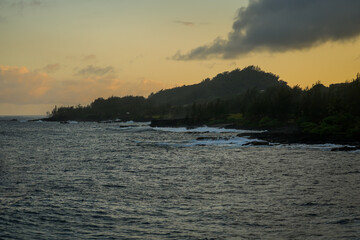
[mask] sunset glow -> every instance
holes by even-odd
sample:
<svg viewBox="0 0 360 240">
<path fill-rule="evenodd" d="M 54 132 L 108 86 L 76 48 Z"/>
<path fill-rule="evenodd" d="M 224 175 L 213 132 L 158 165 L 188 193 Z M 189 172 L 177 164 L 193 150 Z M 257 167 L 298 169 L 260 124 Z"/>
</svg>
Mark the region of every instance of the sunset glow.
<svg viewBox="0 0 360 240">
<path fill-rule="evenodd" d="M 341 22 L 336 26 L 337 18 L 341 18 L 341 14 L 356 15 L 357 7 L 351 7 L 354 1 L 339 1 L 341 6 L 335 6 L 333 0 L 312 21 L 310 15 L 318 9 L 302 13 L 315 29 L 318 19 L 326 21 L 335 29 L 322 29 L 325 35 L 302 36 L 296 22 L 301 16 L 289 20 L 290 27 L 274 21 L 274 29 L 292 29 L 289 33 L 284 32 L 279 37 L 283 43 L 259 41 L 255 36 L 259 35 L 260 26 L 246 22 L 252 17 L 261 18 L 255 13 L 268 11 L 263 6 L 237 0 L 215 1 L 202 0 L 192 1 L 139 0 L 135 1 L 96 0 L 84 1 L 0 0 L 0 115 L 11 115 L 44 114 L 55 105 L 67 105 L 87 104 L 99 97 L 135 95 L 147 96 L 162 89 L 196 83 L 222 72 L 253 65 L 257 65 L 264 70 L 278 75 L 291 86 L 298 85 L 305 88 L 320 80 L 325 85 L 353 79 L 360 70 L 360 32 L 358 19 L 353 19 L 354 26 Z M 331 19 L 327 16 L 334 8 L 340 10 Z M 339 34 L 337 27 L 343 30 L 343 35 Z M 273 33 L 262 33 L 265 37 Z"/>
</svg>

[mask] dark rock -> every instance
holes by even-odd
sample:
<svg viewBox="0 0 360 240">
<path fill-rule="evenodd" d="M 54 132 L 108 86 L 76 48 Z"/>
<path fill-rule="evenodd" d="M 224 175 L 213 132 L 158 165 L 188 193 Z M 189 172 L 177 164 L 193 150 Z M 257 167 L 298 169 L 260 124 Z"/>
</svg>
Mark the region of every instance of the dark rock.
<svg viewBox="0 0 360 240">
<path fill-rule="evenodd" d="M 184 127 L 182 126 L 189 127 L 193 127 L 187 123 L 187 119 L 165 119 L 167 120 L 162 119 L 160 120 L 152 120 L 150 126 L 153 127 Z"/>
<path fill-rule="evenodd" d="M 249 145 L 256 146 L 266 146 L 270 144 L 269 142 L 265 141 L 251 141 L 253 142 L 249 142 L 243 145 L 245 146 Z"/>
<path fill-rule="evenodd" d="M 245 137 L 251 139 L 260 139 L 271 143 L 290 144 L 300 143 L 301 144 L 318 144 L 331 143 L 345 145 L 360 145 L 358 138 L 351 139 L 347 139 L 343 137 L 345 136 L 340 135 L 336 136 L 337 135 L 330 136 L 326 135 L 322 135 L 310 134 L 301 132 L 293 131 L 285 130 L 287 131 L 282 132 L 283 129 L 274 129 L 264 132 L 259 132 L 241 133 L 236 136 L 241 137 Z M 351 151 L 353 150 L 348 150 Z"/>
<path fill-rule="evenodd" d="M 104 124 L 108 123 L 112 123 L 115 121 L 111 120 L 104 120 L 102 121 L 96 121 L 99 123 L 106 123 Z"/>
<path fill-rule="evenodd" d="M 229 140 L 229 138 L 227 137 L 212 137 L 204 136 L 203 137 L 199 137 L 195 140 L 201 141 L 206 140 Z"/>
<path fill-rule="evenodd" d="M 352 147 L 347 146 L 343 146 L 343 147 L 332 148 L 331 151 L 352 151 L 359 150 L 360 148 L 358 147 L 354 147 L 350 146 Z"/>
</svg>

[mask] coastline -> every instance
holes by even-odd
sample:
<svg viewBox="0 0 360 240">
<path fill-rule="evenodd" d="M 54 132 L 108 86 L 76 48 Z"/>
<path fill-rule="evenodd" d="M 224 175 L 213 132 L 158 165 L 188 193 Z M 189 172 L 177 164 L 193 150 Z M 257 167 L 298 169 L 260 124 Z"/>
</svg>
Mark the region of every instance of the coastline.
<svg viewBox="0 0 360 240">
<path fill-rule="evenodd" d="M 252 139 L 258 139 L 264 141 L 263 143 L 257 143 L 260 145 L 265 145 L 278 143 L 279 144 L 306 144 L 310 145 L 315 144 L 336 144 L 341 145 L 344 147 L 334 148 L 331 151 L 351 151 L 360 150 L 360 137 L 355 137 L 351 138 L 340 135 L 324 135 L 304 133 L 297 125 L 291 125 L 279 127 L 267 128 L 261 128 L 241 126 L 230 123 L 202 124 L 193 124 L 190 119 L 165 119 L 157 120 L 150 120 L 150 127 L 183 127 L 190 129 L 201 127 L 205 125 L 209 127 L 245 130 L 264 130 L 261 132 L 250 132 L 237 134 L 238 137 L 246 137 Z M 58 120 L 51 118 L 32 119 L 27 121 L 47 121 L 63 123 L 68 123 L 73 121 L 84 122 L 112 123 L 121 122 L 117 119 L 113 120 Z M 14 122 L 14 119 L 10 120 Z"/>
<path fill-rule="evenodd" d="M 269 128 L 267 129 L 242 126 L 235 125 L 231 123 L 218 123 L 216 124 L 210 124 L 206 126 L 210 127 L 245 130 L 265 130 L 262 132 L 253 132 L 241 133 L 236 136 L 241 137 L 246 137 L 252 139 L 259 139 L 267 142 L 258 144 L 264 145 L 277 143 L 282 144 L 310 144 L 308 145 L 317 144 L 336 144 L 343 145 L 343 147 L 333 148 L 332 151 L 349 151 L 360 150 L 360 138 L 348 138 L 344 136 L 338 135 L 324 135 L 312 134 L 304 133 L 298 126 L 294 125 L 290 125 L 286 126 Z M 186 119 L 172 119 L 168 120 L 152 120 L 150 126 L 155 127 L 185 127 L 190 129 L 193 128 L 204 126 L 203 124 L 189 124 L 189 121 Z"/>
</svg>

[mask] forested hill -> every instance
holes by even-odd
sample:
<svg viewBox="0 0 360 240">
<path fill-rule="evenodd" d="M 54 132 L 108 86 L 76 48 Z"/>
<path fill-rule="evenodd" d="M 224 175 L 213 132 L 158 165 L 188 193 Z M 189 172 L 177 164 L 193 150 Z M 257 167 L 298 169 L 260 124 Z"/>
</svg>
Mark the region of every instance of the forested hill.
<svg viewBox="0 0 360 240">
<path fill-rule="evenodd" d="M 258 67 L 250 66 L 241 70 L 237 69 L 230 72 L 223 72 L 211 79 L 208 78 L 197 84 L 184 86 L 160 91 L 149 96 L 148 99 L 152 104 L 159 105 L 167 104 L 172 105 L 178 105 L 191 104 L 195 102 L 201 103 L 210 101 L 216 99 L 230 98 L 245 92 L 251 89 L 264 90 L 270 87 L 282 85 L 286 85 L 286 83 L 280 80 L 279 77 L 271 73 L 267 73 L 263 71 Z"/>
<path fill-rule="evenodd" d="M 290 87 L 277 76 L 271 73 L 262 72 L 258 67 L 251 66 L 244 69 L 219 74 L 211 80 L 207 79 L 198 84 L 165 90 L 150 95 L 147 99 L 139 96 L 111 97 L 107 99 L 99 98 L 87 106 L 65 107 L 55 107 L 46 120 L 51 121 L 65 121 L 69 120 L 86 121 L 98 121 L 120 119 L 124 121 L 130 120 L 139 121 L 182 120 L 178 123 L 189 125 L 230 124 L 237 127 L 268 128 L 291 125 L 299 127 L 303 132 L 323 136 L 336 136 L 340 138 L 355 139 L 360 142 L 360 74 L 357 74 L 355 79 L 344 83 L 334 84 L 327 87 L 318 82 L 310 88 L 302 89 L 298 86 Z"/>
</svg>

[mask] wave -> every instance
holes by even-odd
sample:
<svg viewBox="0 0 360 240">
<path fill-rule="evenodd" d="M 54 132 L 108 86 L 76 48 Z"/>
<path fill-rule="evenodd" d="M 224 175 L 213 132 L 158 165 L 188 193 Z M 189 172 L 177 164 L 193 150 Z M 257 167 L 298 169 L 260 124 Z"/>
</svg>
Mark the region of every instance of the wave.
<svg viewBox="0 0 360 240">
<path fill-rule="evenodd" d="M 209 127 L 205 126 L 203 127 L 192 128 L 180 127 L 154 127 L 154 130 L 161 131 L 169 132 L 182 133 L 257 133 L 266 132 L 264 131 L 250 130 L 230 129 L 223 128 Z"/>
<path fill-rule="evenodd" d="M 266 141 L 259 139 L 251 139 L 244 137 L 228 137 L 230 138 L 222 137 L 206 137 L 202 138 L 185 141 L 161 142 L 152 142 L 151 144 L 159 146 L 172 147 L 194 147 L 209 146 L 232 147 L 237 147 L 241 148 L 246 147 L 273 147 L 277 148 L 300 149 L 314 150 L 325 151 L 330 151 L 335 148 L 339 148 L 344 147 L 344 145 L 334 144 L 288 144 L 270 143 Z M 360 150 L 355 150 L 353 151 L 348 151 L 351 153 L 360 153 Z"/>
<path fill-rule="evenodd" d="M 239 137 L 221 138 L 223 137 L 216 138 L 210 137 L 212 138 L 205 138 L 200 140 L 196 139 L 191 140 L 187 141 L 173 142 L 158 142 L 154 144 L 159 146 L 174 147 L 186 147 L 207 146 L 213 146 L 232 147 L 237 147 L 254 146 L 250 144 L 253 142 L 260 142 L 263 140 L 255 139 L 250 139 L 243 137 Z"/>
<path fill-rule="evenodd" d="M 67 123 L 72 124 L 78 124 L 78 121 L 73 121 L 69 120 L 68 122 L 67 120 Z"/>
<path fill-rule="evenodd" d="M 182 133 L 219 133 L 217 134 L 226 133 L 259 133 L 267 131 L 250 130 L 230 129 L 222 128 L 210 127 L 206 127 L 208 126 L 194 128 L 178 127 L 152 127 L 150 126 L 150 122 L 136 122 L 130 121 L 128 122 L 124 122 L 120 123 L 118 127 L 112 128 L 110 129 L 115 130 L 113 129 L 119 130 L 125 132 L 132 132 L 155 131 L 163 132 Z"/>
<path fill-rule="evenodd" d="M 309 149 L 330 151 L 337 148 L 348 147 L 353 147 L 353 146 L 325 143 L 327 144 L 288 144 L 272 143 L 259 139 L 255 139 L 245 136 L 237 137 L 239 136 L 228 136 L 232 133 L 236 134 L 243 133 L 257 133 L 266 132 L 266 130 L 251 130 L 231 129 L 211 127 L 204 126 L 195 128 L 177 127 L 151 127 L 149 122 L 122 122 L 118 127 L 112 128 L 110 129 L 125 132 L 143 132 L 152 131 L 178 133 L 195 133 L 201 134 L 201 136 L 191 140 L 176 141 L 168 142 L 138 142 L 141 143 L 147 143 L 154 144 L 159 146 L 178 147 L 208 146 L 242 147 L 267 147 L 271 146 L 280 148 L 299 149 Z M 355 152 L 359 154 L 360 150 L 349 151 L 354 153 Z M 209 136 L 203 134 L 209 132 Z"/>
<path fill-rule="evenodd" d="M 152 131 L 153 129 L 154 128 L 150 127 L 150 122 L 140 122 L 129 121 L 125 122 L 119 122 L 119 125 L 117 126 L 108 127 L 107 129 L 110 130 L 114 130 L 124 132 L 139 132 Z"/>
<path fill-rule="evenodd" d="M 140 132 L 153 131 L 152 127 L 148 126 L 139 126 L 133 127 L 135 126 L 119 126 L 121 127 L 111 128 L 111 130 L 118 130 L 122 132 Z"/>
<path fill-rule="evenodd" d="M 250 139 L 242 137 L 232 137 L 234 138 L 225 139 L 227 138 L 212 139 L 196 140 L 191 142 L 190 145 L 197 146 L 244 146 L 244 145 L 252 142 L 259 141 L 258 139 Z"/>
<path fill-rule="evenodd" d="M 334 144 L 326 143 L 324 144 L 280 144 L 276 146 L 281 147 L 292 148 L 309 149 L 316 149 L 325 150 L 329 150 L 329 151 L 335 148 L 339 148 L 347 146 L 349 147 L 351 146 L 346 145 Z"/>
<path fill-rule="evenodd" d="M 121 125 L 136 126 L 146 125 L 150 125 L 152 123 L 150 122 L 137 122 L 131 121 L 128 121 L 124 122 L 117 122 Z"/>
</svg>

